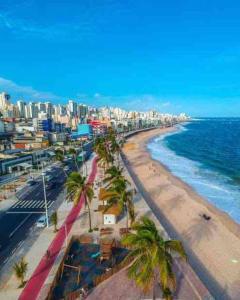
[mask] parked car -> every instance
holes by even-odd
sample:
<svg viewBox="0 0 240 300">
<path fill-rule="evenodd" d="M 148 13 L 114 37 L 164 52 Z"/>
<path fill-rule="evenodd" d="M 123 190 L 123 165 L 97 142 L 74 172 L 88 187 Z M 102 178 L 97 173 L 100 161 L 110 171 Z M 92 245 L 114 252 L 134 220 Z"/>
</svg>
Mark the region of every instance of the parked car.
<svg viewBox="0 0 240 300">
<path fill-rule="evenodd" d="M 41 216 L 38 220 L 36 224 L 37 227 L 42 228 L 46 227 L 47 223 L 47 220 L 45 215 L 43 216 Z"/>
</svg>

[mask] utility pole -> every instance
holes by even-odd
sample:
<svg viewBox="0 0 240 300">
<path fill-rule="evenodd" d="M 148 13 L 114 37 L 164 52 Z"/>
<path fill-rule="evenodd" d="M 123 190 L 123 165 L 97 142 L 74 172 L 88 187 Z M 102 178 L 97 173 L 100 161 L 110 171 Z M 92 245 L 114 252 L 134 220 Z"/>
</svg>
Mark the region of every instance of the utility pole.
<svg viewBox="0 0 240 300">
<path fill-rule="evenodd" d="M 42 176 L 43 186 L 44 198 L 45 206 L 46 222 L 48 228 L 49 226 L 48 214 L 47 199 L 46 194 L 45 179 L 45 175 L 43 171 L 43 165 L 42 168 Z"/>
</svg>

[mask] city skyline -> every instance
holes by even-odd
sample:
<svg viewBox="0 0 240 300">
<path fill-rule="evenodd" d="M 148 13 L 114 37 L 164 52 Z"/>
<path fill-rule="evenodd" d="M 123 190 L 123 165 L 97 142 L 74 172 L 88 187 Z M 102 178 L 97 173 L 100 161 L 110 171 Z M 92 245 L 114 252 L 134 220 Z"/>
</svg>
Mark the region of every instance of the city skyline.
<svg viewBox="0 0 240 300">
<path fill-rule="evenodd" d="M 176 114 L 184 112 L 192 116 L 239 116 L 240 108 L 239 94 L 240 90 L 239 77 L 239 45 L 238 38 L 240 26 L 236 1 L 232 1 L 226 6 L 223 1 L 217 1 L 194 3 L 172 1 L 167 3 L 157 1 L 145 2 L 102 1 L 97 3 L 71 1 L 54 3 L 25 0 L 6 2 L 0 6 L 0 33 L 5 44 L 1 49 L 0 62 L 1 66 L 0 79 L 0 90 L 10 93 L 15 101 L 19 99 L 37 101 L 42 100 L 57 103 L 72 99 L 89 105 L 102 106 L 116 106 L 133 111 L 137 106 L 139 110 L 158 109 L 158 111 Z"/>
</svg>

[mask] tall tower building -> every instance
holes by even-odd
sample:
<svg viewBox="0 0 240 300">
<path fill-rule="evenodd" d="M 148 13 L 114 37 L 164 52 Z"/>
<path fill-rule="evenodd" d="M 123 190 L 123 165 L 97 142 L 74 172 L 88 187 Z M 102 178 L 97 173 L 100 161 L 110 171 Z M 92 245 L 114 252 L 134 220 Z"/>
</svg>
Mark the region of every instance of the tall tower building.
<svg viewBox="0 0 240 300">
<path fill-rule="evenodd" d="M 18 99 L 17 104 L 19 115 L 20 118 L 25 118 L 26 116 L 26 103 L 24 101 L 20 100 L 19 101 Z"/>
<path fill-rule="evenodd" d="M 38 108 L 36 104 L 37 103 L 31 102 L 30 101 L 27 105 L 27 116 L 25 117 L 30 118 L 37 118 L 38 116 Z"/>
<path fill-rule="evenodd" d="M 77 116 L 78 111 L 77 104 L 77 103 L 72 100 L 69 100 L 68 103 L 68 110 L 70 115 L 73 116 Z"/>
<path fill-rule="evenodd" d="M 0 110 L 3 110 L 7 108 L 10 104 L 10 95 L 4 92 L 0 94 Z"/>
<path fill-rule="evenodd" d="M 54 113 L 53 104 L 50 102 L 45 102 L 46 110 L 46 111 L 48 118 L 51 118 Z"/>
<path fill-rule="evenodd" d="M 46 107 L 45 103 L 39 102 L 37 103 L 38 111 L 39 113 L 43 112 L 41 113 L 46 113 Z"/>
</svg>

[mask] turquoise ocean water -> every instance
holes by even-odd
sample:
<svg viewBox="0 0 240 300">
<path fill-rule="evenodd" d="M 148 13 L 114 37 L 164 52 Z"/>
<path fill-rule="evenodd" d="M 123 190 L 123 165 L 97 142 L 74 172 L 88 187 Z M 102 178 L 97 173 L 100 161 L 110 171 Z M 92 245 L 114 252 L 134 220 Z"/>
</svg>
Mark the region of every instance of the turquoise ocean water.
<svg viewBox="0 0 240 300">
<path fill-rule="evenodd" d="M 226 212 L 236 221 L 240 224 L 240 118 L 218 118 L 214 119 L 203 119 L 195 120 L 186 124 L 178 126 L 178 131 L 155 138 L 149 142 L 148 148 L 153 158 L 158 160 L 170 169 L 172 173 L 187 183 L 206 199 L 220 209 Z"/>
</svg>

